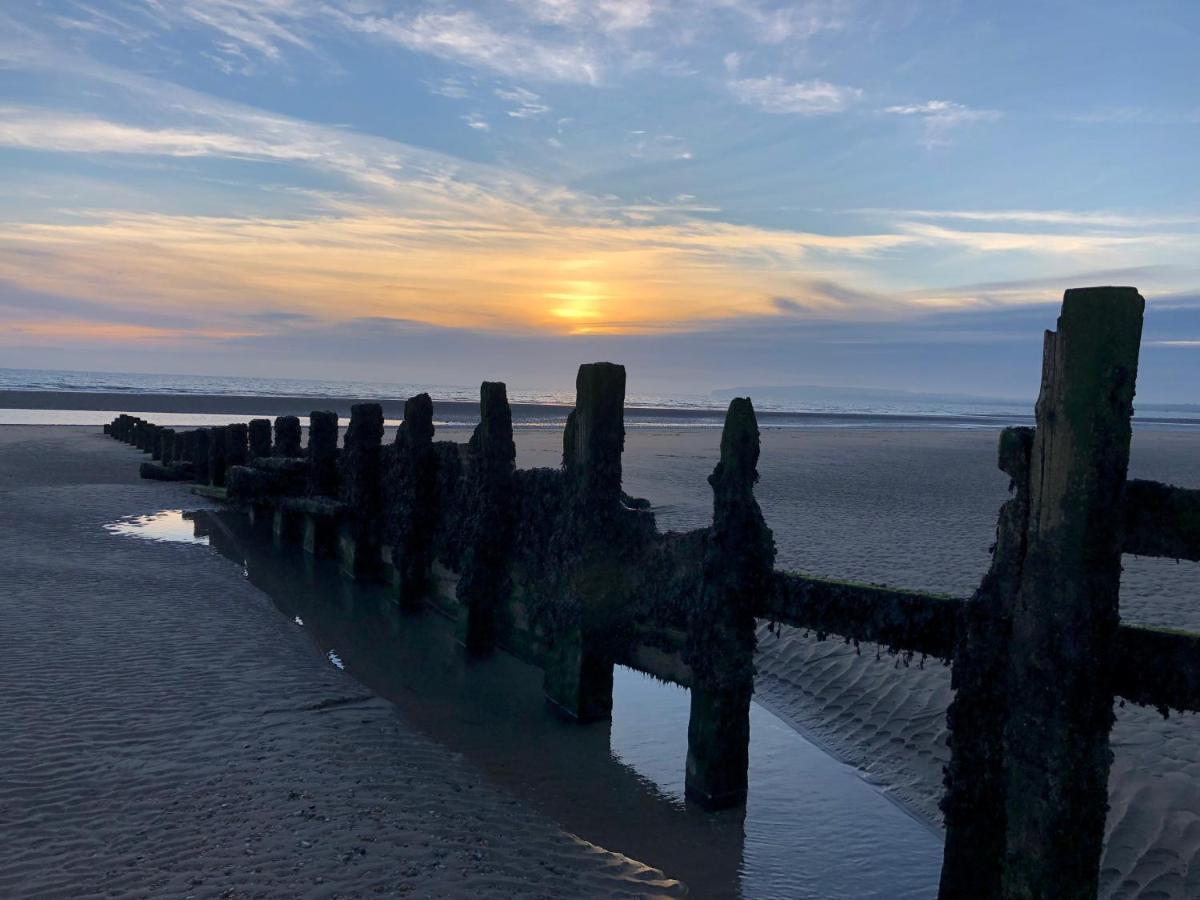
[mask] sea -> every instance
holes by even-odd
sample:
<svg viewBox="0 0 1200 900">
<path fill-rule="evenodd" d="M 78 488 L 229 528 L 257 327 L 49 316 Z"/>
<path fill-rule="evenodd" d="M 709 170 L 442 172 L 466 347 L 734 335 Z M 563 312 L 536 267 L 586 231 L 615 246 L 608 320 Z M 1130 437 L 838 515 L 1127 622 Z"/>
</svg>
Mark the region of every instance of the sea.
<svg viewBox="0 0 1200 900">
<path fill-rule="evenodd" d="M 434 399 L 437 424 L 444 427 L 469 426 L 475 421 L 479 387 L 460 385 L 230 376 L 104 372 L 6 368 L 0 367 L 0 424 L 52 424 L 97 425 L 108 421 L 119 412 L 157 413 L 160 424 L 216 424 L 263 415 L 305 412 L 320 399 L 324 408 L 356 400 L 382 401 L 388 425 L 400 421 L 404 399 L 425 392 Z M 811 427 L 992 428 L 1033 424 L 1033 400 L 908 394 L 899 391 L 810 387 L 749 389 L 762 427 Z M 628 393 L 626 399 L 626 427 L 720 427 L 732 390 L 708 393 Z M 517 427 L 561 427 L 574 401 L 573 392 L 509 387 L 508 394 Z M 1172 429 L 1200 429 L 1200 404 L 1138 404 L 1134 422 L 1139 426 Z M 81 395 L 64 399 L 62 393 Z"/>
</svg>

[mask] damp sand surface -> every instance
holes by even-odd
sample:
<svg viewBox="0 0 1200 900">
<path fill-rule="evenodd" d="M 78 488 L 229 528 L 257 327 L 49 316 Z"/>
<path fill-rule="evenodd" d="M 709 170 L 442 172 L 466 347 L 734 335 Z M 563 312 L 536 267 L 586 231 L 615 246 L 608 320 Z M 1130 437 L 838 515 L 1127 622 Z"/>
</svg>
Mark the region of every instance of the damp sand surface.
<svg viewBox="0 0 1200 900">
<path fill-rule="evenodd" d="M 813 573 L 967 595 L 986 568 L 997 508 L 1005 497 L 1006 481 L 994 466 L 996 433 L 992 430 L 764 429 L 759 496 L 779 546 L 779 564 Z M 906 666 L 865 646 L 858 652 L 836 641 L 817 642 L 787 628 L 778 638 L 761 631 L 757 701 L 790 725 L 803 731 L 936 828 L 942 766 L 946 757 L 944 714 L 949 698 L 949 671 L 936 662 Z M 1172 898 L 1200 895 L 1200 733 L 1192 716 L 1164 720 L 1151 710 L 1119 709 L 1102 893 L 1106 897 Z M 81 532 L 126 515 L 169 509 L 174 486 L 139 484 L 127 462 L 129 450 L 108 440 L 87 438 L 87 453 L 106 456 L 100 472 L 81 472 L 69 463 L 85 433 L 75 429 L 0 429 L 0 490 L 5 491 L 0 516 L 8 513 L 17 479 L 46 506 L 77 504 L 41 528 L 68 534 L 51 542 L 60 553 L 84 541 Z M 716 459 L 719 431 L 659 429 L 630 431 L 625 458 L 625 489 L 653 500 L 661 528 L 693 528 L 707 523 L 711 500 L 704 480 Z M 1122 614 L 1132 621 L 1200 629 L 1195 598 L 1200 581 L 1194 564 L 1127 558 Z M 1136 431 L 1132 475 L 1200 486 L 1200 439 L 1182 432 Z M 93 860 L 99 840 L 126 840 L 131 865 L 148 857 L 146 836 L 121 838 L 119 825 L 98 838 L 81 825 L 64 828 L 76 873 L 118 867 Z M 42 678 L 59 678 L 44 660 L 64 653 L 50 634 L 63 631 L 60 602 L 29 624 L 38 646 L 17 659 Z M 561 439 L 547 430 L 518 432 L 518 462 L 523 467 L 558 464 Z M 668 798 L 677 764 L 642 748 L 642 763 L 627 763 Z M 74 703 L 63 696 L 54 712 L 60 728 L 26 739 L 26 753 L 71 733 Z M 141 571 L 128 571 L 127 591 L 138 585 L 191 597 L 187 573 L 165 585 Z M 37 538 L 26 526 L 19 537 L 7 522 L 0 542 L 1 559 L 16 559 Z M 230 680 L 217 654 L 217 671 L 192 672 L 202 702 L 213 682 Z M 25 585 L 24 604 L 47 591 L 53 567 L 47 559 L 36 584 Z M 92 624 L 115 645 L 122 642 L 119 624 L 101 619 Z M 620 705 L 610 735 L 612 753 L 622 758 Z M 436 752 L 418 758 L 421 778 L 446 760 Z M 60 595 L 81 602 L 84 576 L 77 573 L 74 592 L 69 576 Z M 34 870 L 30 857 L 0 866 L 0 894 L 13 865 Z M 405 803 L 399 802 L 387 812 L 407 828 Z M 60 752 L 79 758 L 86 743 L 75 739 Z M 614 858 L 600 853 L 604 878 L 614 877 Z M 439 438 L 465 440 L 465 429 L 443 429 Z M 193 841 L 207 841 L 213 831 L 195 824 Z M 318 668 L 327 675 L 343 671 L 321 656 Z M 565 832 L 544 814 L 539 821 L 562 839 Z M 13 714 L 14 700 L 0 698 L 0 715 Z M 290 861 L 276 863 L 276 879 L 293 871 Z M 827 880 L 825 896 L 850 896 Z M 111 714 L 106 724 L 123 733 L 120 715 Z M 100 507 L 98 497 L 107 492 L 123 496 Z M 88 641 L 87 631 L 68 636 L 76 646 Z M 59 784 L 60 804 L 70 803 L 66 784 Z M 114 787 L 105 803 L 112 806 L 123 790 Z M 271 605 L 261 592 L 253 592 L 260 607 Z M 691 885 L 693 896 L 707 896 L 702 886 Z M 475 791 L 495 781 L 483 775 Z M 193 868 L 212 871 L 204 859 Z"/>
</svg>

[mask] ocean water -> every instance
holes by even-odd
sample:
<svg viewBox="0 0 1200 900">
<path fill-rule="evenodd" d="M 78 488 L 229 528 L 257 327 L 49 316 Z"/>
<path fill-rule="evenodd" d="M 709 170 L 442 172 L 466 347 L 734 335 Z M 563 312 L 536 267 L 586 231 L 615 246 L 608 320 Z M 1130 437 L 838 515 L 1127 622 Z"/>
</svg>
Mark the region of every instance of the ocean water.
<svg viewBox="0 0 1200 900">
<path fill-rule="evenodd" d="M 49 424 L 100 425 L 125 410 L 165 425 L 212 425 L 283 413 L 306 414 L 302 400 L 375 399 L 384 403 L 389 425 L 397 423 L 403 400 L 424 391 L 434 398 L 439 427 L 471 426 L 475 421 L 479 388 L 459 385 L 223 376 L 126 373 L 0 368 L 0 391 L 25 394 L 20 403 L 0 399 L 0 424 Z M 748 388 L 763 427 L 1000 427 L 1032 423 L 1033 401 L 911 394 L 882 390 L 831 388 L 777 389 L 764 387 L 758 397 Z M 729 391 L 709 393 L 638 393 L 635 388 L 626 397 L 626 427 L 720 427 Z M 573 391 L 532 390 L 510 385 L 508 395 L 518 427 L 561 427 L 574 400 Z M 1137 423 L 1154 427 L 1179 428 L 1200 427 L 1200 404 L 1139 404 Z M 85 398 L 68 405 L 48 398 L 55 392 L 104 395 L 114 408 L 103 408 Z M 230 398 L 228 409 L 188 410 L 187 397 Z M 140 396 L 142 405 L 120 407 L 119 395 Z M 47 403 L 29 402 L 28 392 L 48 394 Z M 248 412 L 246 397 L 262 400 Z M 145 406 L 145 395 L 153 395 L 158 405 Z M 282 409 L 286 397 L 295 408 Z M 67 405 L 89 407 L 84 409 L 62 409 Z"/>
</svg>

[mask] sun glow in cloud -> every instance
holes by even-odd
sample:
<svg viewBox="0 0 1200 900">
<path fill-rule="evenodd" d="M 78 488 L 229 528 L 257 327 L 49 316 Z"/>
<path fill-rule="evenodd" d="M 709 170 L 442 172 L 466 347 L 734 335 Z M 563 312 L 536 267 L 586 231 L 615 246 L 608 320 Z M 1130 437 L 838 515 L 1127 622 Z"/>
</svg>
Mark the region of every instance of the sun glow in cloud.
<svg viewBox="0 0 1200 900">
<path fill-rule="evenodd" d="M 0 343 L 216 343 L 372 319 L 507 335 L 659 335 L 791 320 L 880 322 L 948 310 L 1052 301 L 1065 275 L 1138 267 L 1140 287 L 1182 291 L 1199 280 L 1200 222 L 1194 214 L 1133 203 L 1125 181 L 1153 181 L 1158 169 L 1112 180 L 1136 154 L 1065 115 L 1062 135 L 1048 114 L 1032 129 L 1001 104 L 990 81 L 957 70 L 934 99 L 903 81 L 903 59 L 882 70 L 853 52 L 863 32 L 901 34 L 907 25 L 858 22 L 850 3 L 757 1 L 689 3 L 686 31 L 670 2 L 439 2 L 387 5 L 343 0 L 150 4 L 45 2 L 0 17 L 0 104 Z M 1055 154 L 1076 139 L 1081 170 L 1039 175 L 1031 146 L 1045 131 Z M 1052 198 L 1088 198 L 1106 187 L 1093 208 L 1056 209 Z M 850 42 L 824 62 L 814 58 L 817 38 Z M 63 310 L 40 309 L 38 297 L 56 298 Z M 1160 184 L 1147 197 L 1172 195 Z"/>
</svg>

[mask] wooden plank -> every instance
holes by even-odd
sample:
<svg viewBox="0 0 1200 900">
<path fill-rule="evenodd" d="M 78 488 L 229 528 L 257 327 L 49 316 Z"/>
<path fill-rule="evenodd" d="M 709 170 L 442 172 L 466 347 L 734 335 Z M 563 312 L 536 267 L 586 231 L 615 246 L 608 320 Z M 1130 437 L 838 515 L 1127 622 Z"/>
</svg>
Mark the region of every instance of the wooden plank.
<svg viewBox="0 0 1200 900">
<path fill-rule="evenodd" d="M 1176 630 L 1127 625 L 1122 625 L 1118 633 L 1114 681 L 1117 695 L 1134 703 L 1156 707 L 1165 714 L 1170 709 L 1200 713 L 1200 635 Z"/>
<path fill-rule="evenodd" d="M 1191 490 L 1151 481 L 1129 480 L 1126 485 L 1123 509 L 1125 534 L 1123 548 L 1125 553 L 1148 556 L 1200 561 L 1200 490 Z"/>
</svg>

